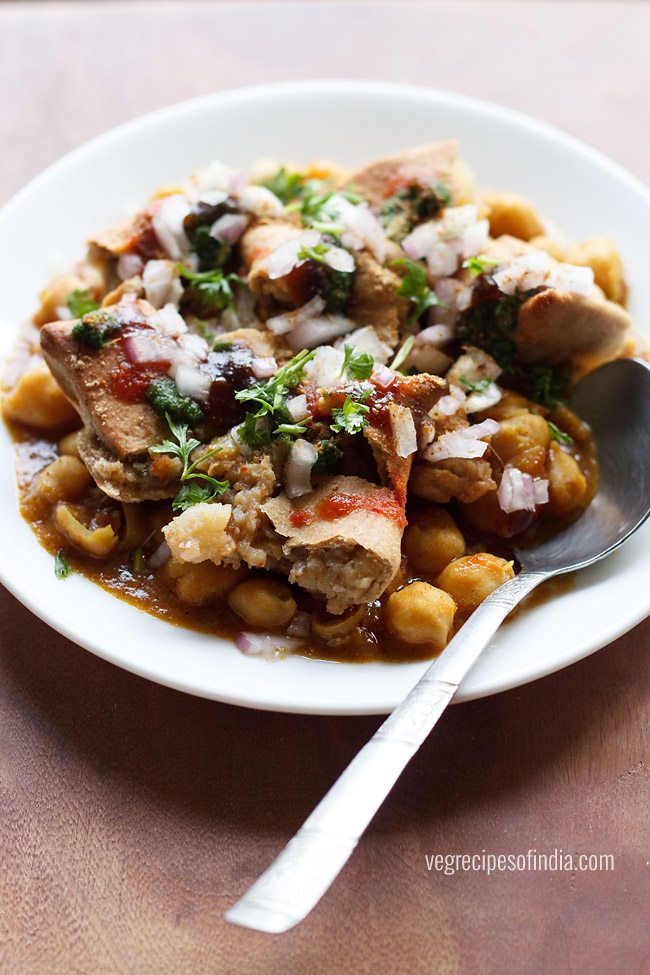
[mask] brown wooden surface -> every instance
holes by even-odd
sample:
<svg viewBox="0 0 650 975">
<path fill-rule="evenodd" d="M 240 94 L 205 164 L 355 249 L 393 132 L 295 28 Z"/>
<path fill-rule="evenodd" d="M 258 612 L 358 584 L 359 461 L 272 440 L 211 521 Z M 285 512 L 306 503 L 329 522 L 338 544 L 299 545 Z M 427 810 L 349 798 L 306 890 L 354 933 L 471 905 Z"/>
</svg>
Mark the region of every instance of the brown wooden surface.
<svg viewBox="0 0 650 975">
<path fill-rule="evenodd" d="M 12 975 L 241 973 L 253 975 L 427 973 L 640 973 L 649 972 L 650 843 L 647 688 L 650 675 L 650 622 L 610 647 L 564 672 L 507 694 L 454 708 L 405 774 L 325 901 L 301 927 L 274 938 L 226 926 L 221 914 L 270 861 L 377 725 L 378 719 L 313 718 L 256 713 L 190 698 L 121 672 L 55 635 L 3 591 L 0 603 L 0 973 Z M 650 8 L 644 3 L 477 2 L 397 4 L 153 3 L 0 5 L 0 200 L 58 155 L 112 124 L 169 101 L 235 84 L 307 76 L 377 77 L 445 86 L 495 99 L 553 121 L 610 153 L 642 177 L 650 180 L 650 100 L 647 96 Z M 426 870 L 425 853 L 523 853 L 532 849 L 615 854 L 614 872 L 572 873 L 434 874 Z"/>
</svg>

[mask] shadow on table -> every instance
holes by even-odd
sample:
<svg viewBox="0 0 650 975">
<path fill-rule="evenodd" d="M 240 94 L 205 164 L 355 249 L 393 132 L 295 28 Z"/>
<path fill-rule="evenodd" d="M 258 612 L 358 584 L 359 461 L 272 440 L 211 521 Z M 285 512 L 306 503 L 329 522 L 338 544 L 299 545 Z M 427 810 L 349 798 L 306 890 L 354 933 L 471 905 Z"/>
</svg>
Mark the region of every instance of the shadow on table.
<svg viewBox="0 0 650 975">
<path fill-rule="evenodd" d="M 39 736 L 56 746 L 61 766 L 81 764 L 120 788 L 146 793 L 148 802 L 210 822 L 271 835 L 294 831 L 381 721 L 380 717 L 342 718 L 274 714 L 218 704 L 173 691 L 127 673 L 78 648 L 39 622 L 3 590 L 0 599 L 4 631 L 0 664 L 5 706 L 18 711 Z M 597 722 L 601 736 L 617 714 L 610 701 L 623 708 L 639 681 L 638 669 L 628 665 L 634 643 L 625 638 L 609 649 L 541 681 L 497 696 L 451 708 L 407 770 L 380 815 L 380 829 L 389 832 L 486 804 L 494 807 L 561 762 L 567 763 Z"/>
</svg>

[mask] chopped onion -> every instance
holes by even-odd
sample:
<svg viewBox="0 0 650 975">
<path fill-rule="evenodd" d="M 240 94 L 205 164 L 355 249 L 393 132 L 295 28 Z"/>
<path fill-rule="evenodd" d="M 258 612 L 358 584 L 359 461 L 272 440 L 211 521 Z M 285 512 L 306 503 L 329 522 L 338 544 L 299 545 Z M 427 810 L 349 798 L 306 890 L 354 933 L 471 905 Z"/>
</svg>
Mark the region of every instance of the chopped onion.
<svg viewBox="0 0 650 975">
<path fill-rule="evenodd" d="M 298 325 L 288 336 L 288 342 L 291 348 L 296 352 L 302 349 L 313 349 L 353 330 L 355 322 L 342 316 L 334 315 L 325 315 L 320 317 L 307 320 Z"/>
<path fill-rule="evenodd" d="M 454 333 L 450 326 L 443 324 L 436 324 L 423 329 L 415 338 L 417 344 L 427 344 L 439 348 L 448 343 L 454 337 Z"/>
<path fill-rule="evenodd" d="M 497 287 L 505 294 L 512 295 L 517 291 L 525 291 L 542 287 L 558 289 L 588 296 L 594 292 L 594 273 L 591 268 L 556 262 L 544 251 L 534 251 L 519 256 L 508 264 L 495 271 L 492 276 Z"/>
<path fill-rule="evenodd" d="M 465 409 L 466 413 L 474 413 L 489 409 L 499 403 L 503 394 L 501 389 L 495 382 L 491 382 L 485 389 L 479 392 L 473 392 L 468 395 L 465 402 Z"/>
<path fill-rule="evenodd" d="M 228 180 L 228 192 L 234 196 L 240 196 L 247 187 L 247 181 L 245 172 L 242 170 L 234 170 L 236 171 L 231 171 Z"/>
<path fill-rule="evenodd" d="M 174 354 L 173 343 L 154 329 L 150 328 L 138 328 L 124 338 L 123 343 L 127 358 L 131 363 L 138 364 L 157 362 L 167 362 L 172 360 Z"/>
<path fill-rule="evenodd" d="M 429 221 L 415 228 L 402 242 L 402 246 L 408 257 L 414 260 L 426 259 L 429 272 L 436 277 L 453 275 L 456 271 L 462 259 L 477 255 L 484 245 L 489 233 L 489 225 L 487 220 L 477 220 L 478 208 L 473 204 L 467 204 L 462 206 L 445 208 L 442 216 L 436 220 Z"/>
<path fill-rule="evenodd" d="M 501 374 L 502 369 L 492 357 L 479 348 L 473 347 L 467 347 L 465 352 L 458 358 L 449 371 L 446 378 L 450 382 L 458 383 L 464 378 L 474 385 L 487 378 L 494 380 Z"/>
<path fill-rule="evenodd" d="M 153 228 L 159 241 L 169 258 L 176 260 L 180 259 L 189 248 L 189 242 L 184 230 L 183 221 L 190 211 L 190 205 L 186 197 L 179 194 L 173 194 L 162 199 L 153 216 L 152 221 Z"/>
<path fill-rule="evenodd" d="M 202 402 L 207 401 L 209 394 L 212 380 L 209 375 L 190 365 L 184 364 L 179 364 L 175 373 L 175 379 L 176 385 L 180 394 Z"/>
<path fill-rule="evenodd" d="M 297 638 L 305 638 L 309 636 L 311 625 L 311 616 L 308 612 L 302 611 L 297 611 L 294 615 L 287 627 L 287 633 L 290 637 Z"/>
<path fill-rule="evenodd" d="M 215 207 L 228 200 L 228 193 L 220 190 L 210 190 L 201 195 L 200 202 L 207 204 L 208 206 Z"/>
<path fill-rule="evenodd" d="M 486 420 L 481 423 L 470 426 L 462 430 L 453 431 L 442 435 L 438 440 L 426 448 L 423 455 L 427 460 L 438 461 L 450 458 L 458 458 L 471 459 L 482 458 L 489 445 L 480 438 L 495 434 L 499 428 L 499 424 L 492 420 Z"/>
<path fill-rule="evenodd" d="M 300 308 L 290 312 L 267 319 L 266 323 L 266 327 L 276 335 L 286 334 L 291 331 L 304 321 L 319 316 L 324 309 L 326 304 L 324 299 L 321 296 L 317 295 Z"/>
<path fill-rule="evenodd" d="M 289 398 L 285 402 L 285 406 L 293 422 L 298 423 L 305 419 L 309 416 L 309 412 L 307 402 L 307 398 L 305 394 L 300 394 Z"/>
<path fill-rule="evenodd" d="M 407 407 L 402 407 L 392 413 L 392 424 L 395 441 L 395 450 L 398 457 L 405 458 L 416 452 L 417 448 L 417 437 L 415 425 L 411 411 Z"/>
<path fill-rule="evenodd" d="M 166 304 L 149 317 L 149 324 L 153 325 L 166 336 L 173 338 L 177 338 L 187 332 L 187 325 L 177 309 L 173 304 Z"/>
<path fill-rule="evenodd" d="M 267 357 L 254 357 L 251 365 L 253 373 L 257 379 L 268 379 L 275 375 L 278 368 L 277 362 L 272 355 Z"/>
<path fill-rule="evenodd" d="M 397 375 L 395 371 L 383 364 L 375 364 L 372 374 L 372 378 L 375 384 L 380 388 L 384 390 L 388 389 L 395 382 Z"/>
<path fill-rule="evenodd" d="M 124 253 L 120 255 L 117 264 L 117 274 L 120 280 L 124 281 L 141 274 L 144 266 L 144 262 L 138 254 L 128 253 Z"/>
<path fill-rule="evenodd" d="M 152 304 L 155 309 L 159 309 L 166 305 L 170 304 L 178 308 L 183 292 L 183 287 L 176 267 L 173 262 L 166 260 L 151 260 L 146 263 L 142 276 L 146 299 Z"/>
<path fill-rule="evenodd" d="M 359 328 L 353 331 L 343 339 L 341 339 L 337 342 L 337 346 L 346 345 L 352 346 L 357 352 L 370 354 L 375 363 L 386 364 L 391 356 L 392 351 L 388 345 L 380 340 L 373 326 L 370 325 Z"/>
<path fill-rule="evenodd" d="M 266 265 L 269 279 L 273 280 L 285 277 L 295 268 L 305 263 L 305 259 L 300 259 L 298 255 L 304 247 L 311 248 L 323 243 L 320 234 L 314 230 L 307 230 L 287 241 L 270 253 L 266 259 Z M 342 248 L 325 244 L 326 250 L 321 259 L 326 264 L 335 270 L 351 273 L 355 267 L 354 259 L 350 253 Z"/>
<path fill-rule="evenodd" d="M 344 352 L 327 344 L 317 348 L 313 359 L 307 363 L 304 373 L 305 380 L 313 383 L 321 389 L 334 389 L 344 381 L 343 374 Z"/>
<path fill-rule="evenodd" d="M 311 473 L 313 466 L 318 458 L 318 451 L 314 445 L 303 439 L 297 439 L 293 443 L 284 467 L 283 476 L 286 494 L 290 498 L 296 498 L 311 491 Z"/>
<path fill-rule="evenodd" d="M 163 541 L 150 557 L 147 560 L 149 566 L 153 569 L 159 569 L 171 556 L 171 550 L 167 542 Z"/>
<path fill-rule="evenodd" d="M 369 250 L 382 265 L 386 256 L 386 247 L 387 239 L 383 227 L 366 202 L 354 205 L 341 194 L 334 194 L 327 202 L 324 208 L 327 214 L 344 228 L 341 239 L 343 245 L 354 250 L 359 250 L 365 247 Z"/>
<path fill-rule="evenodd" d="M 248 218 L 242 214 L 237 214 L 225 213 L 215 221 L 210 230 L 210 236 L 219 241 L 233 245 L 237 243 L 248 223 Z"/>
<path fill-rule="evenodd" d="M 447 417 L 454 415 L 463 407 L 466 399 L 466 395 L 463 389 L 452 382 L 449 386 L 449 393 L 441 398 L 430 411 L 432 416 L 439 415 Z"/>
<path fill-rule="evenodd" d="M 504 471 L 497 493 L 499 504 L 502 510 L 508 514 L 520 511 L 535 511 L 537 505 L 548 503 L 548 480 L 540 478 L 533 478 L 530 474 L 522 472 L 515 467 L 507 466 Z"/>
<path fill-rule="evenodd" d="M 284 212 L 284 207 L 280 199 L 270 190 L 266 187 L 257 185 L 247 185 L 239 193 L 239 204 L 241 208 L 250 212 L 259 217 L 274 217 L 281 216 Z"/>
<path fill-rule="evenodd" d="M 276 659 L 284 652 L 295 652 L 300 646 L 300 642 L 294 638 L 284 637 L 277 634 L 262 634 L 254 632 L 240 632 L 235 638 L 235 645 L 244 655 L 259 657 L 268 660 Z"/>
</svg>

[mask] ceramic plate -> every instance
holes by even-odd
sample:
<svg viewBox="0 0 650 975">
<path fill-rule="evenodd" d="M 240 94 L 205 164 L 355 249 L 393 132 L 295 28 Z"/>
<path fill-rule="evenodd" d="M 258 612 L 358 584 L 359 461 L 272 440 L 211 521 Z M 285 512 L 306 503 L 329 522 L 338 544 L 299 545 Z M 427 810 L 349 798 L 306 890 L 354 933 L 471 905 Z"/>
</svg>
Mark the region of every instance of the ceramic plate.
<svg viewBox="0 0 650 975">
<path fill-rule="evenodd" d="M 252 87 L 185 102 L 135 120 L 105 134 L 60 160 L 21 191 L 0 213 L 0 337 L 6 351 L 19 324 L 34 311 L 39 290 L 51 275 L 83 256 L 86 236 L 120 218 L 128 207 L 215 157 L 244 168 L 262 155 L 301 163 L 325 156 L 351 166 L 403 147 L 455 136 L 480 185 L 521 192 L 574 239 L 609 233 L 621 250 L 630 283 L 630 310 L 639 328 L 650 322 L 650 292 L 647 287 L 647 256 L 650 252 L 650 194 L 645 187 L 615 164 L 583 144 L 539 122 L 490 104 L 438 91 L 366 82 L 320 82 Z M 197 695 L 258 708 L 310 713 L 362 714 L 387 712 L 401 700 L 427 665 L 343 664 L 295 657 L 273 662 L 243 656 L 229 642 L 171 626 L 124 603 L 77 575 L 62 583 L 54 578 L 52 561 L 18 513 L 12 447 L 4 426 L 0 425 L 0 505 L 3 526 L 0 579 L 32 612 L 79 645 L 134 673 Z M 583 572 L 571 590 L 525 613 L 503 629 L 462 684 L 457 700 L 476 698 L 510 688 L 562 668 L 606 645 L 650 613 L 650 589 L 646 583 L 650 522 L 623 549 L 598 566 Z"/>
</svg>

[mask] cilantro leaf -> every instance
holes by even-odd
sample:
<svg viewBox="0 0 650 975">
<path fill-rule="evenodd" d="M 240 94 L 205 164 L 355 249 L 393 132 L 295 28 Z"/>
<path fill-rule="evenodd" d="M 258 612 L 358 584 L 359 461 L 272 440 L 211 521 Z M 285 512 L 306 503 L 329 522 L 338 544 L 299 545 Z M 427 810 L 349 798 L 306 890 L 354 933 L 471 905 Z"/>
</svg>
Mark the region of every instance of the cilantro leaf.
<svg viewBox="0 0 650 975">
<path fill-rule="evenodd" d="M 341 372 L 342 376 L 345 372 L 351 378 L 359 380 L 365 380 L 369 378 L 372 373 L 374 365 L 374 359 L 368 352 L 358 352 L 352 345 L 344 344 L 344 360 Z"/>
<path fill-rule="evenodd" d="M 254 404 L 258 409 L 248 412 L 239 430 L 239 436 L 252 450 L 259 450 L 269 445 L 274 436 L 302 436 L 305 431 L 305 420 L 298 424 L 287 422 L 290 418 L 285 407 L 287 394 L 302 381 L 306 364 L 315 356 L 315 352 L 304 349 L 278 370 L 274 376 L 265 382 L 258 382 L 236 392 L 235 397 L 236 401 Z"/>
<path fill-rule="evenodd" d="M 185 294 L 188 301 L 198 309 L 199 314 L 209 316 L 234 306 L 234 294 L 232 286 L 236 284 L 243 284 L 241 277 L 234 273 L 226 273 L 220 269 L 198 272 L 189 271 L 183 264 L 176 264 L 182 280 L 188 283 Z"/>
<path fill-rule="evenodd" d="M 365 403 L 361 401 L 361 395 L 354 399 L 352 395 L 348 395 L 345 400 L 342 407 L 332 410 L 332 418 L 331 429 L 335 432 L 345 432 L 353 435 L 361 432 L 368 422 L 369 407 Z M 371 391 L 364 391 L 363 398 L 367 398 Z"/>
<path fill-rule="evenodd" d="M 301 261 L 312 260 L 319 262 L 324 263 L 325 255 L 330 251 L 330 246 L 324 243 L 317 243 L 317 244 L 310 246 L 303 244 L 297 254 L 297 259 Z"/>
<path fill-rule="evenodd" d="M 443 304 L 435 293 L 428 285 L 425 267 L 419 263 L 403 258 L 393 260 L 392 264 L 406 267 L 407 271 L 397 290 L 397 294 L 406 298 L 415 306 L 409 318 L 409 323 L 416 323 L 428 308 Z"/>
<path fill-rule="evenodd" d="M 486 273 L 489 268 L 496 266 L 500 263 L 499 260 L 490 257 L 484 254 L 480 254 L 476 256 L 468 258 L 462 262 L 462 268 L 469 269 L 471 276 L 476 277 Z"/>
<path fill-rule="evenodd" d="M 59 549 L 54 558 L 54 572 L 57 579 L 62 580 L 66 579 L 74 572 L 68 561 L 65 553 L 63 549 Z"/>
<path fill-rule="evenodd" d="M 272 192 L 280 199 L 283 204 L 287 204 L 302 193 L 305 182 L 305 178 L 300 172 L 290 172 L 282 165 L 276 172 L 261 183 L 264 186 Z"/>
<path fill-rule="evenodd" d="M 198 503 L 210 501 L 224 493 L 230 486 L 229 481 L 220 481 L 197 469 L 198 465 L 221 450 L 220 447 L 210 449 L 191 463 L 190 458 L 191 452 L 202 445 L 196 438 L 188 438 L 188 428 L 186 424 L 178 423 L 168 414 L 166 419 L 175 441 L 166 440 L 149 448 L 151 454 L 170 454 L 178 458 L 182 464 L 180 479 L 182 486 L 172 504 L 173 510 L 184 510 Z M 200 481 L 200 485 L 188 482 Z"/>
<path fill-rule="evenodd" d="M 66 297 L 66 304 L 74 319 L 82 318 L 87 314 L 96 310 L 100 307 L 99 303 L 93 299 L 89 289 L 75 289 Z"/>
</svg>

